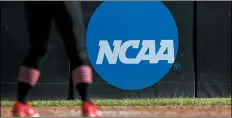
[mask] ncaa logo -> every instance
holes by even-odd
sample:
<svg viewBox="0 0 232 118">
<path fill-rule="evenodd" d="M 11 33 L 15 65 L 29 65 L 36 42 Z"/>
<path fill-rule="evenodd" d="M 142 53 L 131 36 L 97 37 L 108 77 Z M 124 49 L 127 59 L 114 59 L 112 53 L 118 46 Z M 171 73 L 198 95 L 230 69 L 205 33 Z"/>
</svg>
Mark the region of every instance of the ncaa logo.
<svg viewBox="0 0 232 118">
<path fill-rule="evenodd" d="M 103 2 L 95 11 L 91 18 L 87 29 L 86 44 L 87 52 L 91 63 L 96 72 L 108 83 L 118 88 L 125 90 L 139 90 L 154 85 L 164 77 L 168 73 L 174 62 L 178 51 L 178 30 L 174 18 L 166 6 L 161 2 L 154 1 L 152 2 Z"/>
</svg>

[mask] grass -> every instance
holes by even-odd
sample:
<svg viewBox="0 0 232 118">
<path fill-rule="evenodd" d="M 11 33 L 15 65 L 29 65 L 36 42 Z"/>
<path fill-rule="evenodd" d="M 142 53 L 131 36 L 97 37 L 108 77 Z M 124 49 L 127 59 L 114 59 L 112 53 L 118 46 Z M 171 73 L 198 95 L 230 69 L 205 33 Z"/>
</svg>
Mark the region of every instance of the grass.
<svg viewBox="0 0 232 118">
<path fill-rule="evenodd" d="M 158 98 L 154 99 L 103 99 L 95 100 L 96 103 L 100 106 L 177 106 L 175 105 L 182 106 L 193 105 L 197 106 L 204 105 L 231 105 L 231 98 L 197 98 L 199 99 L 191 98 L 171 98 L 169 99 Z M 33 106 L 40 107 L 55 107 L 62 106 L 66 107 L 75 106 L 80 106 L 81 104 L 82 103 L 78 100 L 69 101 L 65 100 L 49 100 L 45 101 L 40 100 L 42 101 L 31 101 L 31 105 Z M 8 107 L 12 106 L 13 102 L 11 101 L 1 101 L 1 106 L 4 107 Z"/>
</svg>

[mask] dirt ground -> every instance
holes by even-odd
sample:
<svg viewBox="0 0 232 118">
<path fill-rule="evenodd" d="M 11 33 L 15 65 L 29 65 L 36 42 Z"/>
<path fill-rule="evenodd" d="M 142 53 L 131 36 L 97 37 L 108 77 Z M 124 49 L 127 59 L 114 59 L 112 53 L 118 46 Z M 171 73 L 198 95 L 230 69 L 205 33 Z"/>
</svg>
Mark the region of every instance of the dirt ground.
<svg viewBox="0 0 232 118">
<path fill-rule="evenodd" d="M 183 116 L 190 117 L 199 116 L 225 116 L 230 117 L 231 115 L 231 106 L 163 106 L 145 107 L 147 106 L 141 107 L 142 106 L 134 107 L 127 107 L 116 106 L 112 107 L 99 107 L 102 111 L 103 117 L 137 117 L 148 116 L 152 117 L 159 116 Z M 56 116 L 63 117 L 68 117 L 66 116 L 73 117 L 75 116 L 79 117 L 80 115 L 80 107 L 36 107 L 38 108 L 34 108 L 41 113 L 41 116 L 46 117 L 52 117 Z M 7 107 L 1 107 L 1 114 L 4 118 L 5 117 L 11 116 L 11 108 Z"/>
</svg>

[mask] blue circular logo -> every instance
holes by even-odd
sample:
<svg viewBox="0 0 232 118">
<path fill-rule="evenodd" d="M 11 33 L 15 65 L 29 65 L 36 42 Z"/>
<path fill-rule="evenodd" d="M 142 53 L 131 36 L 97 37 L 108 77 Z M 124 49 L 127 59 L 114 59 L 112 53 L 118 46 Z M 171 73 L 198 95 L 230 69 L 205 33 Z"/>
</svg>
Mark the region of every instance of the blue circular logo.
<svg viewBox="0 0 232 118">
<path fill-rule="evenodd" d="M 153 85 L 163 78 L 168 72 L 174 63 L 178 50 L 178 30 L 174 18 L 166 6 L 161 2 L 154 1 L 152 2 L 109 2 L 104 2 L 96 9 L 89 22 L 87 30 L 86 43 L 87 52 L 91 63 L 96 72 L 108 83 L 118 88 L 125 90 L 139 90 Z"/>
</svg>

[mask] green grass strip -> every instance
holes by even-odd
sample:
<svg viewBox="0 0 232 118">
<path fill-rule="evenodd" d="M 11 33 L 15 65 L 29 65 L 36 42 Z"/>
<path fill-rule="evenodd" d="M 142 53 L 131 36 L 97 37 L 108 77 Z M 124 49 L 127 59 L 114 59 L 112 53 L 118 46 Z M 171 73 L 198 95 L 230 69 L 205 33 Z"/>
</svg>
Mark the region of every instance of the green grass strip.
<svg viewBox="0 0 232 118">
<path fill-rule="evenodd" d="M 193 105 L 197 106 L 204 105 L 231 105 L 231 98 L 197 98 L 199 99 L 191 98 L 174 98 L 166 99 L 158 98 L 156 99 L 103 99 L 93 100 L 100 106 L 177 106 L 175 105 L 182 106 Z M 57 107 L 62 106 L 66 107 L 75 106 L 80 106 L 81 104 L 82 103 L 78 100 L 66 101 L 68 100 L 50 100 L 44 101 L 46 100 L 42 100 L 40 101 L 31 101 L 32 106 L 41 107 Z M 13 102 L 11 101 L 1 101 L 1 106 L 5 107 L 9 107 L 12 106 Z"/>
</svg>

